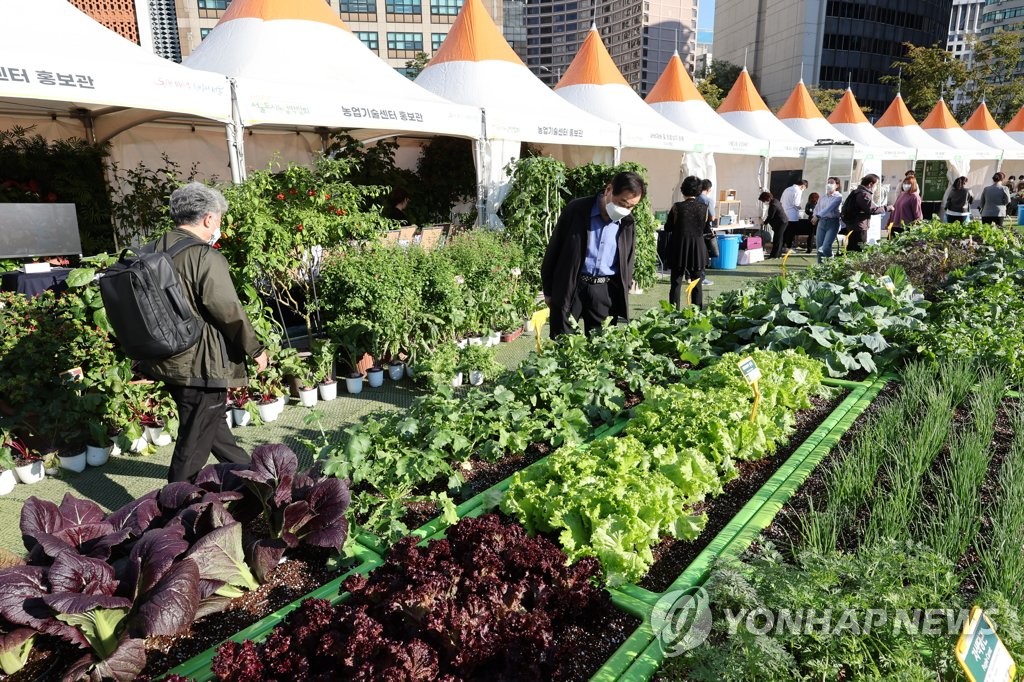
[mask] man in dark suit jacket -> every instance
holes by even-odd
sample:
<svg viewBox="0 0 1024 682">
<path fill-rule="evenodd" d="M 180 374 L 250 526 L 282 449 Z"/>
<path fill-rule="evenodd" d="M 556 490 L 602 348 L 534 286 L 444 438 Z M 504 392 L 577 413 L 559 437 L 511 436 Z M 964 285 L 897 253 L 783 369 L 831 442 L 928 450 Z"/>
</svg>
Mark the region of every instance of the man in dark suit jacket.
<svg viewBox="0 0 1024 682">
<path fill-rule="evenodd" d="M 597 196 L 576 199 L 569 203 L 559 217 L 543 261 L 541 274 L 545 301 L 550 309 L 550 337 L 554 338 L 569 331 L 569 316 L 582 320 L 587 334 L 599 328 L 608 317 L 628 318 L 628 293 L 633 281 L 635 253 L 635 222 L 630 212 L 645 197 L 646 187 L 641 177 L 632 171 L 617 174 Z"/>
</svg>

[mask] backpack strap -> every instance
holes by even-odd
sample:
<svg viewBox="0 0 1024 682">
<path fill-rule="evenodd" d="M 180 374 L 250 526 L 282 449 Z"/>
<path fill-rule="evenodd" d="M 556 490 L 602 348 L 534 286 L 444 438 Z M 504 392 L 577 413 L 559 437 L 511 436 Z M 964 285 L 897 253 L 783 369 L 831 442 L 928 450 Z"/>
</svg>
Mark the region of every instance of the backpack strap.
<svg viewBox="0 0 1024 682">
<path fill-rule="evenodd" d="M 178 240 L 173 244 L 162 251 L 169 257 L 173 258 L 183 251 L 194 246 L 210 246 L 193 238 L 183 238 Z M 139 253 L 154 253 L 158 252 L 157 245 L 161 240 L 157 239 L 139 248 Z"/>
</svg>

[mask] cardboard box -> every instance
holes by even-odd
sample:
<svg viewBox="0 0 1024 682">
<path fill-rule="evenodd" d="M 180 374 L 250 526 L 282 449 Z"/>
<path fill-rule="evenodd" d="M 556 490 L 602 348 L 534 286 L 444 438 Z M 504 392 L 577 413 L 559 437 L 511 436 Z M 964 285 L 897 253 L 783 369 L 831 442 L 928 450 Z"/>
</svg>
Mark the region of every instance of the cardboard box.
<svg viewBox="0 0 1024 682">
<path fill-rule="evenodd" d="M 732 201 L 736 200 L 737 194 L 737 190 L 733 189 L 724 189 L 720 191 L 719 201 Z"/>
<path fill-rule="evenodd" d="M 763 248 L 758 248 L 756 249 L 740 250 L 738 256 L 738 265 L 747 265 L 759 262 L 765 260 Z"/>
</svg>

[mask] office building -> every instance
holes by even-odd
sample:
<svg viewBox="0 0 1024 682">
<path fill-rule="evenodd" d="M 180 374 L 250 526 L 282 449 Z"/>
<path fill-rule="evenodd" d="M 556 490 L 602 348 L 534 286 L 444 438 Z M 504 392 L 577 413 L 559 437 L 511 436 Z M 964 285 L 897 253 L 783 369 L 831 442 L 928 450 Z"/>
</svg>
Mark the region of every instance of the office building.
<svg viewBox="0 0 1024 682">
<path fill-rule="evenodd" d="M 948 51 L 956 57 L 971 63 L 971 42 L 978 37 L 980 20 L 986 6 L 985 0 L 953 0 L 953 4 L 950 17 L 946 46 Z"/>
<path fill-rule="evenodd" d="M 981 40 L 988 38 L 997 32 L 1004 31 L 1011 31 L 1017 33 L 1024 41 L 1024 0 L 1000 0 L 996 3 L 992 0 L 987 0 L 982 9 L 981 17 L 978 26 L 978 35 Z M 1024 76 L 1024 62 L 1018 64 L 1012 73 L 1006 73 L 1006 78 L 1019 77 Z"/>
<path fill-rule="evenodd" d="M 831 89 L 845 89 L 850 82 L 860 104 L 871 108 L 874 116 L 880 116 L 895 95 L 896 87 L 878 82 L 881 76 L 892 73 L 891 65 L 903 55 L 903 44 L 927 45 L 946 44 L 952 0 L 920 0 L 911 4 L 905 0 L 880 0 L 870 3 L 853 0 L 717 0 L 713 52 L 716 59 L 747 66 L 767 104 L 774 108 L 782 105 L 802 76 L 806 84 Z M 1012 0 L 1023 5 L 1024 0 Z"/>
</svg>

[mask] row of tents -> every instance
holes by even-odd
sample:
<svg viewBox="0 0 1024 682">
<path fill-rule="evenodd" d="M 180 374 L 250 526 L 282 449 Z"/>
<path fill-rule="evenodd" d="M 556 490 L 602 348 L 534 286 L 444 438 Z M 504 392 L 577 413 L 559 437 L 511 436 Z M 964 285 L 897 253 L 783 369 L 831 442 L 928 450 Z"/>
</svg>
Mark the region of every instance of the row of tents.
<svg viewBox="0 0 1024 682">
<path fill-rule="evenodd" d="M 553 91 L 532 74 L 508 44 L 480 0 L 466 0 L 446 39 L 413 83 L 370 51 L 323 0 L 234 0 L 217 25 L 182 65 L 169 62 L 105 28 L 63 0 L 0 4 L 0 129 L 31 125 L 49 139 L 76 136 L 111 144 L 113 160 L 123 167 L 158 166 L 163 154 L 187 168 L 198 162 L 201 175 L 243 180 L 247 168 L 264 168 L 271 160 L 304 162 L 323 149 L 330 131 L 344 129 L 366 142 L 397 136 L 411 159 L 424 139 L 441 134 L 474 140 L 481 220 L 492 222 L 508 187 L 507 165 L 518 157 L 522 141 L 568 163 L 638 161 L 650 168 L 655 208 L 668 206 L 684 173 L 711 178 L 749 198 L 767 184 L 770 170 L 804 170 L 813 150 L 830 141 L 852 149 L 852 178 L 871 171 L 901 177 L 905 168 L 918 161 L 946 161 L 949 177 L 967 175 L 979 186 L 995 168 L 1024 170 L 1024 109 L 1001 131 L 983 102 L 962 128 L 942 100 L 919 126 L 898 95 L 874 126 L 866 118 L 849 89 L 827 120 L 816 107 L 802 81 L 776 116 L 768 109 L 745 69 L 716 112 L 704 101 L 676 54 L 644 101 L 622 77 L 594 27 Z"/>
</svg>

